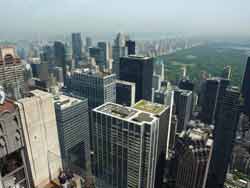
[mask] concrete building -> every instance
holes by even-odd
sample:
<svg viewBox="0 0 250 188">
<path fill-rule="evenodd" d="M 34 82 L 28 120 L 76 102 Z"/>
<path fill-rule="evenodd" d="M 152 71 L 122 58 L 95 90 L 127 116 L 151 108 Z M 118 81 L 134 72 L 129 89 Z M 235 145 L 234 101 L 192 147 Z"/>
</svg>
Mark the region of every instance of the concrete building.
<svg viewBox="0 0 250 188">
<path fill-rule="evenodd" d="M 113 186 L 124 188 L 131 187 L 140 187 L 151 188 L 158 187 L 158 182 L 161 178 L 162 159 L 165 159 L 168 130 L 168 126 L 166 126 L 169 120 L 169 108 L 142 100 L 132 108 L 112 103 L 107 103 L 92 110 L 94 157 L 96 162 L 94 171 L 96 176 L 106 182 Z"/>
<path fill-rule="evenodd" d="M 0 48 L 0 85 L 4 87 L 5 90 L 7 95 L 11 98 L 18 99 L 22 97 L 23 93 L 25 93 L 24 72 L 25 67 L 22 63 L 20 59 L 17 55 L 14 47 L 2 47 L 4 48 Z"/>
<path fill-rule="evenodd" d="M 21 122 L 17 106 L 15 106 L 14 102 L 9 100 L 5 100 L 0 106 L 0 187 L 3 188 L 16 187 L 27 188 L 31 188 L 31 180 L 29 179 L 28 168 L 28 160 L 25 154 L 25 143 L 22 128 Z"/>
<path fill-rule="evenodd" d="M 142 99 L 148 100 L 151 101 L 152 99 L 152 87 L 153 67 L 153 59 L 149 57 L 137 56 L 130 56 L 126 57 L 122 57 L 120 60 L 120 80 L 122 80 L 132 82 L 136 84 L 136 102 L 137 102 Z"/>
<path fill-rule="evenodd" d="M 213 146 L 212 130 L 207 128 L 192 128 L 182 132 L 177 139 L 176 148 L 176 155 L 177 165 L 176 169 L 177 171 L 175 187 L 178 188 L 205 188 L 206 186 L 207 176 L 211 158 Z"/>
<path fill-rule="evenodd" d="M 90 164 L 90 138 L 89 125 L 88 104 L 88 100 L 85 98 L 79 99 L 63 95 L 58 95 L 60 96 L 54 98 L 54 102 L 56 115 L 57 124 L 61 153 L 63 160 L 63 166 L 64 170 L 71 169 L 78 167 L 82 174 L 91 173 Z"/>
<path fill-rule="evenodd" d="M 116 103 L 119 104 L 127 106 L 131 106 L 135 104 L 135 93 L 136 87 L 135 83 L 123 81 L 121 80 L 116 80 Z"/>
<path fill-rule="evenodd" d="M 18 105 L 24 137 L 31 174 L 32 180 L 34 187 L 38 188 L 42 188 L 52 180 L 58 177 L 59 171 L 62 167 L 61 160 L 54 160 L 49 156 L 56 155 L 59 159 L 61 158 L 56 120 L 55 111 L 54 109 L 53 98 L 51 94 L 38 90 L 34 90 L 30 92 L 29 97 L 18 100 L 16 104 Z"/>
<path fill-rule="evenodd" d="M 161 81 L 161 77 L 159 75 L 155 75 L 155 73 L 152 78 L 152 87 L 154 90 L 155 91 L 160 89 L 162 80 Z"/>
</svg>

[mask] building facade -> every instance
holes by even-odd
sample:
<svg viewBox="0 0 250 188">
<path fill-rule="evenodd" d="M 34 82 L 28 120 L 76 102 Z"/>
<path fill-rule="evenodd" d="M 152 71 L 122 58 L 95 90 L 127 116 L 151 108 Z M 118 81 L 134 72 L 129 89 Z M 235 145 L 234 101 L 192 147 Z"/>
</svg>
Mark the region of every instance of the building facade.
<svg viewBox="0 0 250 188">
<path fill-rule="evenodd" d="M 88 104 L 88 100 L 85 98 L 79 99 L 63 95 L 59 95 L 58 97 L 55 97 L 54 101 L 56 117 L 58 133 L 59 135 L 59 139 L 61 154 L 63 161 L 63 167 L 65 170 L 70 169 L 74 169 L 79 168 L 81 174 L 87 174 L 91 172 L 90 155 L 90 138 L 89 125 Z"/>
<path fill-rule="evenodd" d="M 22 126 L 19 114 L 18 109 L 14 103 L 14 102 L 9 100 L 5 100 L 0 106 L 0 187 L 3 188 L 15 187 L 19 186 L 22 188 L 31 188 L 32 183 L 28 171 L 28 160 L 25 154 L 25 143 L 23 134 L 22 130 Z"/>
<path fill-rule="evenodd" d="M 135 83 L 129 82 L 118 80 L 116 82 L 116 103 L 119 104 L 127 106 L 131 106 L 135 104 L 135 87 L 136 89 Z"/>
<path fill-rule="evenodd" d="M 96 176 L 102 179 L 106 182 L 115 187 L 120 187 L 124 188 L 131 187 L 140 187 L 151 188 L 155 187 L 158 159 L 164 149 L 161 144 L 167 144 L 159 141 L 161 137 L 160 134 L 161 121 L 165 118 L 167 118 L 167 110 L 161 106 L 159 108 L 155 107 L 156 111 L 163 115 L 162 119 L 158 117 L 153 113 L 146 112 L 138 109 L 145 107 L 141 104 L 137 104 L 135 108 L 131 108 L 112 103 L 107 103 L 92 110 L 93 122 L 93 136 L 95 159 L 96 162 L 94 171 Z M 149 105 L 151 104 L 147 103 L 145 104 Z"/>
<path fill-rule="evenodd" d="M 127 57 L 122 57 L 120 60 L 120 80 L 122 80 L 135 83 L 136 85 L 136 102 L 142 99 L 148 100 L 151 101 L 152 99 L 152 87 L 153 67 L 153 59 L 148 57 L 136 56 L 129 56 Z"/>
<path fill-rule="evenodd" d="M 53 160 L 50 156 L 53 155 L 57 156 L 59 159 L 61 158 L 58 135 L 55 112 L 54 107 L 52 94 L 38 90 L 31 91 L 29 96 L 19 100 L 16 103 L 19 110 L 24 137 L 31 174 L 33 185 L 33 187 L 42 188 L 52 180 L 57 178 L 60 170 L 62 167 L 61 160 Z"/>
<path fill-rule="evenodd" d="M 14 47 L 3 47 L 5 48 L 0 48 L 0 85 L 4 87 L 5 90 L 7 95 L 11 98 L 18 99 L 22 97 L 25 92 L 24 70 L 24 68 L 25 68 L 20 59 L 17 55 Z"/>
</svg>

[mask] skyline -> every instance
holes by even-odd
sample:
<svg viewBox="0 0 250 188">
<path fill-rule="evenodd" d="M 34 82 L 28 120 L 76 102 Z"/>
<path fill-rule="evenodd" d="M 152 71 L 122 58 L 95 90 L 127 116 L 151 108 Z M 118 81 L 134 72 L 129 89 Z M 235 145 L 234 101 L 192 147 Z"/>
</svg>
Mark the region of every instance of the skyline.
<svg viewBox="0 0 250 188">
<path fill-rule="evenodd" d="M 127 32 L 138 32 L 153 33 L 157 32 L 170 33 L 178 33 L 192 35 L 219 35 L 228 36 L 232 35 L 243 36 L 249 35 L 250 26 L 248 22 L 250 19 L 250 1 L 242 0 L 240 3 L 233 0 L 223 0 L 219 1 L 213 0 L 203 2 L 196 0 L 190 0 L 188 3 L 183 0 L 178 0 L 174 2 L 166 0 L 149 0 L 145 1 L 141 0 L 133 1 L 132 0 L 122 1 L 108 0 L 104 2 L 95 0 L 55 0 L 51 1 L 47 0 L 42 1 L 26 0 L 22 1 L 12 0 L 7 1 L 1 0 L 0 5 L 0 20 L 4 29 L 0 31 L 0 39 L 15 37 L 17 38 L 34 33 L 39 33 L 42 35 L 53 35 L 73 32 L 76 31 L 82 32 L 101 33 L 118 32 L 122 31 Z"/>
</svg>

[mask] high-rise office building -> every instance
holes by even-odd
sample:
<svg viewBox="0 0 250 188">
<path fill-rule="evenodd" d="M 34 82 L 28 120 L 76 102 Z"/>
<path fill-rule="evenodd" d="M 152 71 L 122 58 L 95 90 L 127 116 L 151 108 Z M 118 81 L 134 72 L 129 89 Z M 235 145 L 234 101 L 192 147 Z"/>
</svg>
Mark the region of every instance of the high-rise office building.
<svg viewBox="0 0 250 188">
<path fill-rule="evenodd" d="M 206 183 L 207 179 L 207 175 L 210 163 L 213 146 L 212 131 L 211 129 L 203 128 L 192 128 L 187 131 L 182 132 L 177 139 L 176 144 L 176 162 L 177 166 L 176 167 L 176 171 L 175 188 L 205 188 Z"/>
<path fill-rule="evenodd" d="M 0 85 L 4 87 L 5 90 L 7 95 L 12 98 L 17 99 L 21 98 L 23 94 L 25 91 L 24 74 L 24 70 L 25 66 L 22 63 L 20 59 L 17 55 L 15 51 L 14 47 L 2 47 L 4 48 L 0 48 Z"/>
<path fill-rule="evenodd" d="M 7 99 L 3 101 L 3 104 L 0 104 L 0 187 L 3 188 L 16 187 L 31 188 L 31 182 L 29 178 L 28 169 L 28 161 L 25 154 L 25 145 L 22 128 L 19 114 L 18 109 L 14 102 Z"/>
<path fill-rule="evenodd" d="M 180 132 L 186 129 L 187 124 L 190 119 L 190 118 L 192 114 L 192 104 L 193 98 L 192 91 L 178 89 L 177 87 L 174 92 L 174 102 L 175 100 L 177 118 L 178 118 L 177 132 Z"/>
<path fill-rule="evenodd" d="M 61 158 L 58 135 L 56 121 L 55 111 L 54 109 L 53 98 L 51 94 L 38 90 L 34 90 L 29 93 L 29 96 L 22 99 L 18 100 L 16 104 L 17 104 L 19 109 L 21 122 L 23 130 L 24 138 L 26 145 L 27 155 L 29 163 L 31 174 L 32 180 L 34 187 L 42 187 L 47 184 L 53 179 L 56 179 L 60 170 L 62 166 L 61 160 L 53 160 L 50 156 L 53 155 L 57 156 L 59 159 Z"/>
<path fill-rule="evenodd" d="M 54 43 L 54 53 L 55 61 L 55 65 L 63 68 L 63 73 L 64 81 L 66 80 L 67 64 L 66 59 L 66 55 L 65 46 L 63 42 L 57 41 L 55 42 Z"/>
<path fill-rule="evenodd" d="M 250 80 L 250 58 L 249 56 L 245 67 L 245 71 L 243 79 L 241 92 L 243 97 L 244 97 L 244 109 L 245 113 L 247 113 L 249 117 L 250 115 L 250 84 L 249 86 Z"/>
<path fill-rule="evenodd" d="M 222 74 L 221 72 L 221 77 L 229 80 L 231 79 L 232 69 L 232 67 L 230 66 L 225 66 L 223 69 Z"/>
<path fill-rule="evenodd" d="M 161 85 L 161 81 L 162 81 L 160 76 L 155 74 L 153 74 L 152 81 L 152 87 L 155 91 L 156 90 L 160 89 Z"/>
<path fill-rule="evenodd" d="M 116 82 L 116 103 L 119 104 L 127 106 L 131 106 L 135 104 L 135 87 L 136 89 L 135 83 L 129 82 L 118 80 Z"/>
<path fill-rule="evenodd" d="M 92 109 L 107 102 L 115 102 L 116 100 L 116 86 L 115 79 L 116 81 L 116 76 L 115 74 L 107 73 L 105 72 L 92 69 L 77 69 L 72 73 L 68 87 L 70 91 L 71 92 L 78 96 L 88 98 L 89 109 L 91 110 Z"/>
<path fill-rule="evenodd" d="M 212 154 L 211 163 L 209 170 L 209 174 L 207 184 L 208 188 L 224 188 L 224 183 L 226 176 L 227 171 L 230 160 L 236 134 L 237 127 L 239 119 L 239 110 L 240 112 L 239 98 L 240 94 L 238 90 L 232 88 L 230 89 L 226 89 L 221 99 L 221 103 L 218 110 L 219 115 L 215 125 L 214 136 L 214 145 Z"/>
<path fill-rule="evenodd" d="M 63 159 L 63 166 L 64 170 L 72 169 L 76 166 L 80 168 L 83 171 L 82 174 L 90 173 L 90 138 L 89 125 L 88 104 L 88 100 L 85 98 L 79 99 L 63 95 L 59 95 L 58 97 L 55 97 L 54 101 L 56 117 L 58 133 L 62 159 Z"/>
<path fill-rule="evenodd" d="M 226 89 L 229 84 L 229 80 L 222 78 L 210 78 L 209 80 L 208 78 L 204 84 L 204 88 L 202 92 L 203 97 L 202 102 L 202 106 L 201 117 L 202 121 L 208 124 L 215 124 L 217 119 L 218 114 L 219 115 L 218 111 L 220 104 L 220 102 L 224 94 Z"/>
<path fill-rule="evenodd" d="M 78 61 L 80 61 L 82 57 L 82 44 L 81 33 L 72 33 L 72 52 L 73 58 L 76 62 L 77 65 Z"/>
<path fill-rule="evenodd" d="M 124 34 L 120 33 L 118 33 L 115 40 L 114 39 L 114 44 L 112 48 L 112 54 L 113 60 L 112 70 L 115 75 L 116 73 L 118 80 L 120 76 L 120 58 L 126 56 L 127 56 L 128 53 L 126 45 L 126 38 Z"/>
<path fill-rule="evenodd" d="M 159 75 L 162 81 L 165 79 L 165 75 L 164 70 L 165 72 L 164 63 L 162 62 L 154 62 L 153 66 L 154 66 L 153 70 L 154 68 L 154 73 L 155 75 Z"/>
<path fill-rule="evenodd" d="M 136 102 L 142 99 L 148 100 L 151 101 L 152 99 L 152 86 L 153 66 L 153 59 L 149 57 L 135 56 L 129 56 L 127 57 L 122 57 L 120 60 L 120 80 L 122 80 L 132 82 L 136 84 Z"/>
<path fill-rule="evenodd" d="M 108 68 L 109 52 L 109 47 L 107 42 L 98 42 L 97 46 L 101 49 L 101 58 L 100 58 L 102 61 L 103 68 Z"/>
<path fill-rule="evenodd" d="M 162 154 L 165 160 L 168 126 L 165 125 L 168 121 L 169 108 L 145 101 L 141 101 L 132 108 L 112 103 L 107 103 L 98 107 L 92 111 L 93 123 L 93 137 L 95 160 L 96 162 L 94 171 L 96 176 L 106 182 L 113 186 L 122 188 L 135 187 L 154 188 L 157 180 L 161 179 L 160 174 L 161 168 L 157 165 L 161 165 Z"/>
<path fill-rule="evenodd" d="M 92 47 L 93 43 L 92 45 L 92 38 L 90 37 L 86 37 L 85 51 L 86 52 L 88 53 L 89 52 L 89 48 Z"/>
<path fill-rule="evenodd" d="M 126 42 L 126 46 L 128 49 L 128 55 L 135 55 L 136 53 L 136 45 L 135 41 L 129 40 L 127 41 Z"/>
</svg>

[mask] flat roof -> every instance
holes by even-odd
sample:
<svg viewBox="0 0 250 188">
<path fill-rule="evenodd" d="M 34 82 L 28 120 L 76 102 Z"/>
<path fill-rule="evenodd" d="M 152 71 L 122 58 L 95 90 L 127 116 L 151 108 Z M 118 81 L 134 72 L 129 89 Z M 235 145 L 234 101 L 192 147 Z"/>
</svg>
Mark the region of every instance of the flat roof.
<svg viewBox="0 0 250 188">
<path fill-rule="evenodd" d="M 147 56 L 133 55 L 129 55 L 124 57 L 125 58 L 136 59 L 140 59 L 145 60 L 152 59 L 152 58 Z"/>
<path fill-rule="evenodd" d="M 84 68 L 80 69 L 76 69 L 72 72 L 75 73 L 89 75 L 98 76 L 103 78 L 109 76 L 114 75 L 116 75 L 112 73 L 99 70 L 96 70 L 92 68 Z"/>
<path fill-rule="evenodd" d="M 64 95 L 60 95 L 55 97 L 54 98 L 54 103 L 59 106 L 62 108 L 60 109 L 66 109 L 72 106 L 73 105 L 79 104 L 79 103 L 83 101 L 77 98 L 72 97 Z"/>
<path fill-rule="evenodd" d="M 143 123 L 148 122 L 146 123 L 151 123 L 155 120 L 158 119 L 155 115 L 155 114 L 144 111 L 130 107 L 124 106 L 114 103 L 106 103 L 94 109 L 93 110 L 93 111 L 102 113 L 107 115 L 112 116 L 119 119 L 124 120 L 138 124 L 142 125 Z"/>
<path fill-rule="evenodd" d="M 133 107 L 136 109 L 151 113 L 155 115 L 159 115 L 160 114 L 164 111 L 165 111 L 167 107 L 163 105 L 157 103 L 153 103 L 149 101 L 144 100 L 140 100 L 140 101 L 136 103 Z"/>
</svg>

